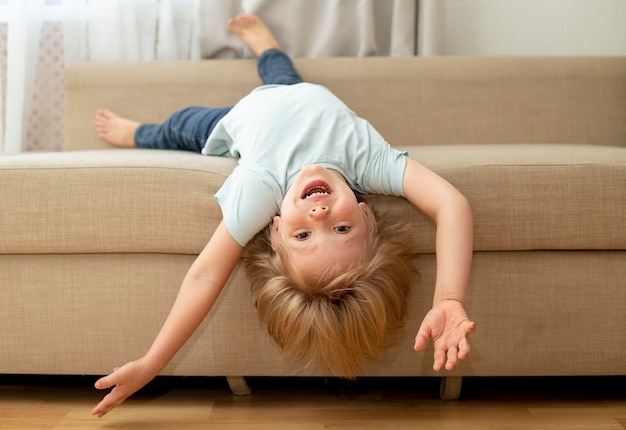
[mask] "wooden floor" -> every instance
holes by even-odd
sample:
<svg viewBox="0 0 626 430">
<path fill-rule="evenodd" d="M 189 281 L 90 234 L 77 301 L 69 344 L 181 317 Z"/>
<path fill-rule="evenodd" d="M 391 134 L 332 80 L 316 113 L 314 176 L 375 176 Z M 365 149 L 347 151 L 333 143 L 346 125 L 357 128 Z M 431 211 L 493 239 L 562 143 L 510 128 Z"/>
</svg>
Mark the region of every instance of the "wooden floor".
<svg viewBox="0 0 626 430">
<path fill-rule="evenodd" d="M 488 430 L 492 429 L 591 430 L 626 430 L 626 377 L 586 378 L 468 378 L 464 380 L 462 399 L 458 401 L 442 401 L 438 399 L 438 380 L 434 378 L 369 379 L 350 384 L 333 379 L 261 378 L 248 380 L 255 390 L 250 397 L 232 397 L 224 378 L 161 378 L 101 420 L 90 417 L 90 410 L 103 395 L 91 388 L 94 377 L 55 378 L 0 376 L 0 429 L 174 429 L 243 429 L 310 430 L 333 429 L 385 430 L 400 429 L 439 429 Z"/>
</svg>

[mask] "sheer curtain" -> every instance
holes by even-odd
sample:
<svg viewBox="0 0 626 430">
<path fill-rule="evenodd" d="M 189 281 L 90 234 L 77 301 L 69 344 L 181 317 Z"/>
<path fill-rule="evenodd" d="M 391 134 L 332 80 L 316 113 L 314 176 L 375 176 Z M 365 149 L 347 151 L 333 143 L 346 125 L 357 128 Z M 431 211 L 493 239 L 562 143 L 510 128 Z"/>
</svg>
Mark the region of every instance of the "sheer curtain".
<svg viewBox="0 0 626 430">
<path fill-rule="evenodd" d="M 294 57 L 387 55 L 415 55 L 417 51 L 417 16 L 422 21 L 427 14 L 423 13 L 424 5 L 436 4 L 435 0 L 276 0 L 0 0 L 0 153 L 13 153 L 25 151 L 58 151 L 62 148 L 63 73 L 66 65 L 75 62 L 147 61 L 250 57 L 251 53 L 226 29 L 225 22 L 228 17 L 243 13 L 255 13 L 262 17 L 276 35 L 285 50 Z"/>
</svg>

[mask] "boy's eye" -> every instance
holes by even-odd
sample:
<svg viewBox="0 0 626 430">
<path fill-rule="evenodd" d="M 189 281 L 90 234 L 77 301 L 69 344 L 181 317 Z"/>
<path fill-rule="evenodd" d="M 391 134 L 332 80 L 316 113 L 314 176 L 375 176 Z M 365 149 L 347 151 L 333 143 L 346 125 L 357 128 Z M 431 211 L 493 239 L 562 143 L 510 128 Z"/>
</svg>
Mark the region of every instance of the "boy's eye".
<svg viewBox="0 0 626 430">
<path fill-rule="evenodd" d="M 337 226 L 339 227 L 335 227 L 335 231 L 336 231 L 339 233 L 346 233 L 350 231 L 351 229 L 351 227 L 349 226 Z"/>
<path fill-rule="evenodd" d="M 299 240 L 303 240 L 307 239 L 310 235 L 310 232 L 303 232 L 296 235 L 295 236 L 296 239 Z"/>
</svg>

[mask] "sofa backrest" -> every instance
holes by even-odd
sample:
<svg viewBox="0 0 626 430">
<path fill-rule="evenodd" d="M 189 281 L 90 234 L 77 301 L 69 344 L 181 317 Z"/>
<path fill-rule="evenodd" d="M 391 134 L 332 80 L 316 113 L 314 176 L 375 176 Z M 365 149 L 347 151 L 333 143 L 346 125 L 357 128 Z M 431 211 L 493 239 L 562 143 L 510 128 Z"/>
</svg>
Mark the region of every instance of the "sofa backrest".
<svg viewBox="0 0 626 430">
<path fill-rule="evenodd" d="M 626 57 L 366 57 L 362 58 L 334 58 L 298 59 L 294 62 L 305 80 L 322 84 L 328 87 L 361 116 L 369 120 L 393 146 L 487 143 L 578 143 L 626 146 Z M 259 84 L 254 59 L 240 60 L 211 60 L 182 62 L 100 63 L 77 64 L 68 66 L 65 77 L 64 150 L 105 148 L 105 144 L 98 141 L 93 128 L 93 116 L 98 108 L 106 107 L 122 115 L 144 122 L 160 122 L 175 110 L 192 105 L 229 106 Z"/>
</svg>

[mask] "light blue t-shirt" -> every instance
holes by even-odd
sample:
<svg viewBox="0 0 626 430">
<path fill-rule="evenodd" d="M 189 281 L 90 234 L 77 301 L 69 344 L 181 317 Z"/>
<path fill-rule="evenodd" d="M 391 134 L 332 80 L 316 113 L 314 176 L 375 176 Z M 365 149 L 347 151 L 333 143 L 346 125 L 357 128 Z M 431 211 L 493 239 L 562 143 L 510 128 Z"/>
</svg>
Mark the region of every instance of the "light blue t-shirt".
<svg viewBox="0 0 626 430">
<path fill-rule="evenodd" d="M 239 101 L 225 117 L 220 120 L 206 142 L 202 154 L 235 157 L 239 163 L 215 196 L 221 208 L 226 227 L 235 240 L 243 246 L 272 221 L 278 213 L 287 190 L 303 167 L 313 164 L 336 170 L 344 176 L 350 186 L 358 192 L 368 194 L 403 195 L 402 182 L 406 163 L 405 154 L 392 148 L 366 120 L 360 118 L 326 88 L 315 84 L 303 83 L 294 85 L 271 85 L 261 86 Z"/>
</svg>

